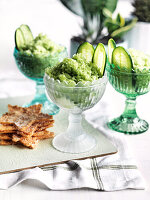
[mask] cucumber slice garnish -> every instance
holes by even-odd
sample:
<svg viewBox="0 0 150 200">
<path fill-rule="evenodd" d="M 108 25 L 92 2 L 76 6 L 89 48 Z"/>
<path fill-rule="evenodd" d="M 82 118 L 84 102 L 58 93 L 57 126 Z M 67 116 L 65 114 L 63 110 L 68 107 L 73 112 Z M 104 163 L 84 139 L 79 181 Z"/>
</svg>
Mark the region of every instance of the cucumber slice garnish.
<svg viewBox="0 0 150 200">
<path fill-rule="evenodd" d="M 94 48 L 93 45 L 89 44 L 91 43 L 86 42 L 82 43 L 79 47 L 78 46 L 77 53 L 82 53 L 87 61 L 90 62 L 92 61 L 93 56 L 94 52 Z"/>
<path fill-rule="evenodd" d="M 16 47 L 18 50 L 22 49 L 25 45 L 25 41 L 24 36 L 20 28 L 18 28 L 17 30 L 16 28 L 15 35 L 15 43 Z"/>
<path fill-rule="evenodd" d="M 21 30 L 23 34 L 25 41 L 26 44 L 28 44 L 33 41 L 34 38 L 30 29 L 28 25 L 22 24 L 20 27 Z"/>
<path fill-rule="evenodd" d="M 108 57 L 109 63 L 113 64 L 112 63 L 112 53 L 115 48 L 116 48 L 116 44 L 114 40 L 111 38 L 110 40 L 109 38 L 108 45 Z"/>
<path fill-rule="evenodd" d="M 131 57 L 123 47 L 119 46 L 120 47 L 116 47 L 113 51 L 112 56 L 112 63 L 117 67 L 118 65 L 121 71 L 122 71 L 126 70 L 125 71 L 131 72 L 133 67 L 133 65 Z"/>
<path fill-rule="evenodd" d="M 104 75 L 106 63 L 106 58 L 107 58 L 105 49 L 103 44 L 101 43 L 99 43 L 96 48 L 94 52 L 93 61 L 93 62 L 99 69 L 99 73 L 101 77 Z"/>
</svg>

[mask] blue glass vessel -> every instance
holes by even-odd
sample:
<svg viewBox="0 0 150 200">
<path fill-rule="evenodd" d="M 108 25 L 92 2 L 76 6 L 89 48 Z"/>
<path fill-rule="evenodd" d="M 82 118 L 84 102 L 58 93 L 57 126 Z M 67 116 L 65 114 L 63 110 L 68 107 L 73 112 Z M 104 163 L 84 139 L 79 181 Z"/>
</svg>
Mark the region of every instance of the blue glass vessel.
<svg viewBox="0 0 150 200">
<path fill-rule="evenodd" d="M 43 55 L 39 57 L 31 55 L 29 55 L 23 52 L 19 51 L 18 51 L 15 47 L 13 56 L 14 55 L 16 63 L 19 69 L 27 78 L 31 79 L 36 82 L 36 93 L 34 99 L 29 103 L 22 106 L 27 107 L 36 104 L 41 104 L 43 105 L 42 110 L 42 112 L 47 113 L 53 115 L 57 114 L 59 111 L 59 107 L 57 106 L 47 98 L 47 96 L 45 92 L 45 86 L 43 80 L 44 75 L 46 67 L 52 67 L 63 60 L 67 55 L 67 50 L 65 47 L 61 52 L 53 54 L 48 54 L 50 55 L 46 56 Z"/>
</svg>

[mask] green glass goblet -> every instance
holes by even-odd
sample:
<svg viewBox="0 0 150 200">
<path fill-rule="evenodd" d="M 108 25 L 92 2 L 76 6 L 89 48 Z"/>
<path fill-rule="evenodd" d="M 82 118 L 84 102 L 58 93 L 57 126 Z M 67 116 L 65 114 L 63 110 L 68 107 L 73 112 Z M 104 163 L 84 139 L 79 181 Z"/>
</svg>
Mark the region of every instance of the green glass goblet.
<svg viewBox="0 0 150 200">
<path fill-rule="evenodd" d="M 53 115 L 57 114 L 59 111 L 60 110 L 59 107 L 52 102 L 48 100 L 45 91 L 45 87 L 43 79 L 44 74 L 47 67 L 52 67 L 57 64 L 57 63 L 62 61 L 66 56 L 67 58 L 67 50 L 64 46 L 64 48 L 61 52 L 44 56 L 45 55 L 38 57 L 33 55 L 29 55 L 23 52 L 19 51 L 18 51 L 15 47 L 13 56 L 14 55 L 16 63 L 19 69 L 26 77 L 35 81 L 36 83 L 36 93 L 34 98 L 31 102 L 24 105 L 22 106 L 27 107 L 36 104 L 41 104 L 43 105 L 42 110 L 42 112 L 47 113 Z"/>
<path fill-rule="evenodd" d="M 137 96 L 147 94 L 150 90 L 150 72 L 145 70 L 141 71 L 137 73 L 133 72 L 129 73 L 125 71 L 121 71 L 113 66 L 112 64 L 108 63 L 106 68 L 108 79 L 110 83 L 116 91 L 125 95 L 126 96 L 125 109 L 123 113 L 120 117 L 114 119 L 107 123 L 107 124 L 109 128 L 119 132 L 122 132 L 126 134 L 137 134 L 142 133 L 148 130 L 149 126 L 149 125 L 146 121 L 139 118 L 136 111 L 136 100 Z"/>
</svg>

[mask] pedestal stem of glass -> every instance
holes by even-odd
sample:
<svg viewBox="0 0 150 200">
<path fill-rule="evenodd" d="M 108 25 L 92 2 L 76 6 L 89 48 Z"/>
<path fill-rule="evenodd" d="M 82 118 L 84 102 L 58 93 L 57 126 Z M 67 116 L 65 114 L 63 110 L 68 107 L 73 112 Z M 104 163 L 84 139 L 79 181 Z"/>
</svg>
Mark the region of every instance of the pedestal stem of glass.
<svg viewBox="0 0 150 200">
<path fill-rule="evenodd" d="M 67 129 L 65 133 L 61 134 L 60 134 L 53 139 L 53 146 L 58 150 L 63 151 L 61 152 L 78 153 L 85 152 L 90 150 L 96 145 L 96 141 L 95 138 L 85 132 L 82 127 L 81 120 L 82 122 L 82 117 L 81 113 L 70 113 L 69 116 L 69 124 Z"/>
<path fill-rule="evenodd" d="M 36 82 L 36 92 L 35 97 L 33 101 L 36 101 L 34 102 L 38 101 L 47 100 L 47 98 L 45 92 L 45 86 L 43 82 Z"/>
<path fill-rule="evenodd" d="M 126 103 L 125 109 L 122 115 L 124 118 L 132 118 L 133 119 L 138 117 L 136 111 L 136 97 L 132 98 L 131 97 L 127 97 L 126 102 L 125 100 L 125 105 Z"/>
<path fill-rule="evenodd" d="M 26 107 L 36 104 L 40 104 L 44 105 L 42 107 L 42 112 L 47 113 L 53 115 L 57 114 L 59 111 L 60 110 L 58 106 L 57 106 L 49 100 L 47 98 L 45 91 L 45 86 L 43 81 L 36 81 L 36 93 L 34 98 L 29 104 L 25 104 L 24 107 Z"/>
<path fill-rule="evenodd" d="M 82 128 L 81 123 L 82 118 L 81 113 L 76 114 L 70 113 L 69 116 L 69 125 L 66 132 L 66 137 L 67 137 L 72 140 L 77 140 L 81 137 L 84 137 L 85 135 L 85 134 Z"/>
<path fill-rule="evenodd" d="M 127 96 L 125 109 L 123 113 L 120 117 L 116 118 L 111 121 L 107 123 L 108 127 L 116 131 L 125 133 L 126 134 L 137 134 L 142 133 L 148 130 L 149 126 L 147 122 L 146 121 L 139 118 L 136 112 L 136 97 L 129 97 Z"/>
</svg>

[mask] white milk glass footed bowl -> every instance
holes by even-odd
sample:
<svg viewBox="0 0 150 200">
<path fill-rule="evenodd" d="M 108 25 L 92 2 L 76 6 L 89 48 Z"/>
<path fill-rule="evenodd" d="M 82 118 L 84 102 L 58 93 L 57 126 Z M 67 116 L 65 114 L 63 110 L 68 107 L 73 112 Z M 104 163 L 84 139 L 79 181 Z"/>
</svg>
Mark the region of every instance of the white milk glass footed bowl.
<svg viewBox="0 0 150 200">
<path fill-rule="evenodd" d="M 58 80 L 51 79 L 46 73 L 44 79 L 47 93 L 51 100 L 58 106 L 69 110 L 69 125 L 65 133 L 60 134 L 53 139 L 53 146 L 58 150 L 63 152 L 74 153 L 79 153 L 88 151 L 92 149 L 96 145 L 96 141 L 94 137 L 86 133 L 83 129 L 81 124 L 82 116 L 82 112 L 93 107 L 100 100 L 104 93 L 106 86 L 107 80 L 106 76 L 104 76 L 98 80 L 93 82 L 94 83 L 88 82 L 84 84 L 80 82 L 71 88 L 67 83 L 62 83 Z"/>
</svg>

